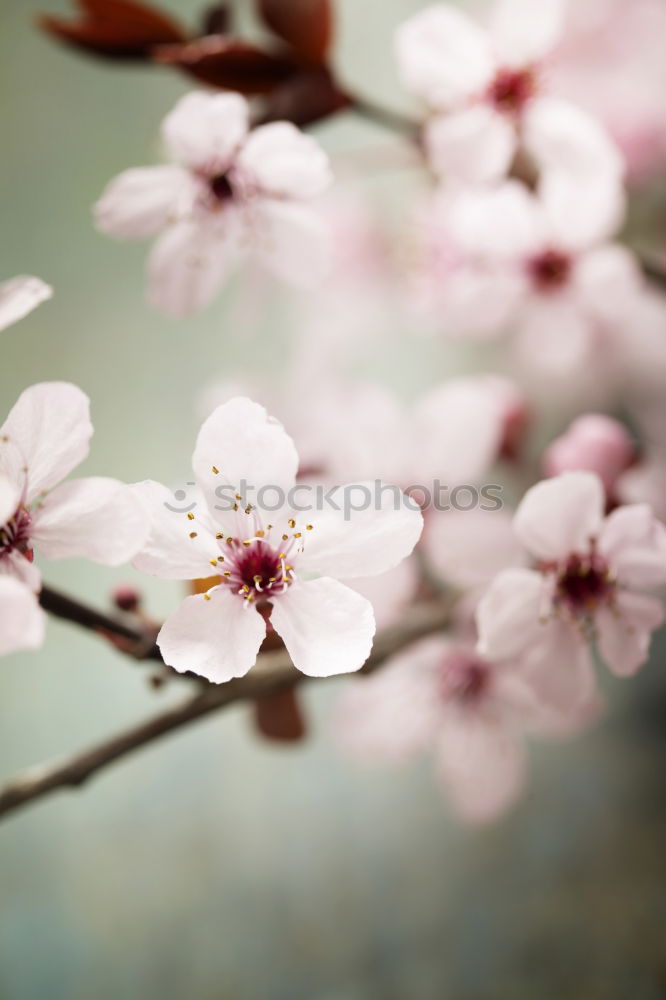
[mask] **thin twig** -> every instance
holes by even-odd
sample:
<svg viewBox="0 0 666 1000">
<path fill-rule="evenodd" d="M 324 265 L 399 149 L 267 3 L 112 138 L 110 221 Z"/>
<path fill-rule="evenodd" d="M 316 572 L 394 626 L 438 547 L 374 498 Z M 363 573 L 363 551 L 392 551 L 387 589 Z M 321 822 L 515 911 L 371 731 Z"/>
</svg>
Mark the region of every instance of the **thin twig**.
<svg viewBox="0 0 666 1000">
<path fill-rule="evenodd" d="M 364 97 L 356 95 L 348 95 L 351 109 L 364 118 L 412 140 L 417 140 L 420 133 L 420 126 L 419 122 L 391 109 L 378 105 Z"/>
<path fill-rule="evenodd" d="M 45 585 L 40 592 L 39 599 L 43 608 L 52 615 L 79 625 L 86 629 L 121 641 L 117 647 L 139 659 L 161 660 L 161 654 L 152 637 L 126 624 L 118 619 L 98 611 L 77 600 L 62 594 Z"/>
<path fill-rule="evenodd" d="M 256 665 L 246 677 L 218 686 L 211 686 L 180 704 L 88 750 L 61 761 L 42 764 L 27 770 L 9 781 L 0 791 L 0 816 L 5 816 L 32 801 L 60 788 L 79 786 L 104 767 L 166 734 L 233 703 L 260 699 L 293 687 L 309 679 L 293 667 L 286 653 L 279 652 L 260 655 Z M 372 653 L 361 672 L 370 673 L 377 669 L 391 656 L 418 639 L 445 629 L 449 618 L 449 609 L 444 602 L 415 605 L 399 625 L 385 630 L 376 637 Z"/>
</svg>

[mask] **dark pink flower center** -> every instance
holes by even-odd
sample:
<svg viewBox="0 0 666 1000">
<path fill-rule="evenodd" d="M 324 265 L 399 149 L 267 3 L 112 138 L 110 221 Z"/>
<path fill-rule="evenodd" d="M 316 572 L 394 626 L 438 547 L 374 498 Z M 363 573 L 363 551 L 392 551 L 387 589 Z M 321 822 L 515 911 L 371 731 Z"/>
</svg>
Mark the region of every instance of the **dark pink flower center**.
<svg viewBox="0 0 666 1000">
<path fill-rule="evenodd" d="M 490 672 L 487 664 L 472 653 L 465 650 L 457 650 L 446 657 L 442 665 L 442 683 L 441 690 L 445 701 L 453 700 L 467 704 L 474 702 L 484 695 L 487 689 L 490 678 Z"/>
<path fill-rule="evenodd" d="M 275 550 L 270 543 L 256 539 L 248 543 L 233 539 L 229 539 L 222 549 L 223 555 L 218 558 L 219 571 L 223 580 L 240 596 L 249 602 L 269 598 L 281 593 L 291 584 L 293 577 L 293 567 L 288 561 L 288 553 Z"/>
<path fill-rule="evenodd" d="M 601 604 L 609 602 L 614 595 L 616 584 L 607 562 L 592 548 L 589 554 L 583 556 L 576 554 L 571 555 L 557 577 L 555 600 L 558 604 L 563 605 L 576 616 L 595 610 Z"/>
<path fill-rule="evenodd" d="M 516 70 L 504 69 L 498 72 L 490 86 L 488 95 L 491 102 L 500 112 L 513 115 L 520 114 L 528 102 L 534 95 L 536 91 L 536 79 L 533 70 L 529 69 Z"/>
<path fill-rule="evenodd" d="M 4 526 L 0 527 L 0 558 L 9 555 L 13 550 L 32 558 L 32 554 L 29 545 L 31 521 L 32 521 L 30 513 L 26 507 L 21 506 Z"/>
<path fill-rule="evenodd" d="M 228 172 L 224 172 L 211 177 L 208 182 L 210 191 L 215 201 L 222 203 L 229 201 L 234 198 L 234 191 L 229 176 Z"/>
<path fill-rule="evenodd" d="M 528 263 L 528 273 L 533 283 L 540 292 L 546 293 L 559 290 L 567 283 L 571 275 L 572 263 L 570 256 L 558 250 L 550 249 L 530 259 Z"/>
</svg>

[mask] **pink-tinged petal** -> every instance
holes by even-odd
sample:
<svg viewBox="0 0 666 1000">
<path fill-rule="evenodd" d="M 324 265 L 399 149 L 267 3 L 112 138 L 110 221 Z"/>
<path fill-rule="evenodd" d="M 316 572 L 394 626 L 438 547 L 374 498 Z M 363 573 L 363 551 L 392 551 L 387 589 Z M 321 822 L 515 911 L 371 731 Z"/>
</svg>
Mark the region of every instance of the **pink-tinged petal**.
<svg viewBox="0 0 666 1000">
<path fill-rule="evenodd" d="M 415 597 L 420 581 L 418 570 L 414 560 L 407 558 L 394 568 L 386 572 L 367 577 L 353 578 L 349 585 L 372 603 L 377 626 L 380 629 L 392 624 L 396 621 Z"/>
<path fill-rule="evenodd" d="M 494 661 L 508 659 L 524 653 L 526 649 L 541 642 L 545 627 L 543 620 L 550 610 L 551 597 L 548 585 L 541 574 L 528 569 L 516 568 L 502 571 L 494 580 L 479 603 L 476 613 L 476 622 L 479 639 L 478 650 L 480 655 Z"/>
<path fill-rule="evenodd" d="M 0 475 L 0 528 L 14 515 L 20 502 L 21 496 L 21 490 L 19 484 L 4 475 Z"/>
<path fill-rule="evenodd" d="M 413 421 L 414 449 L 415 461 L 411 475 L 415 477 L 415 482 L 430 487 L 436 479 L 450 491 L 454 487 L 473 483 L 486 474 L 498 455 L 503 434 L 503 425 L 496 395 L 489 391 L 483 378 L 463 377 L 448 381 L 430 391 L 422 397 L 415 409 Z"/>
<path fill-rule="evenodd" d="M 326 508 L 307 515 L 313 526 L 306 534 L 303 553 L 298 556 L 298 572 L 332 576 L 339 579 L 373 576 L 390 570 L 411 554 L 423 530 L 423 516 L 416 502 L 405 496 L 398 487 L 376 481 L 344 485 L 326 492 L 327 502 Z"/>
<path fill-rule="evenodd" d="M 523 142 L 542 170 L 562 171 L 566 175 L 579 175 L 578 180 L 594 178 L 601 180 L 607 175 L 617 179 L 622 178 L 624 166 L 621 154 L 597 119 L 567 101 L 552 97 L 542 97 L 531 101 L 524 114 L 522 129 Z"/>
<path fill-rule="evenodd" d="M 43 644 L 46 624 L 46 616 L 39 605 L 37 599 L 30 589 L 12 577 L 0 575 L 0 655 L 6 655 L 13 652 L 38 648 Z"/>
<path fill-rule="evenodd" d="M 636 504 L 617 508 L 605 521 L 599 540 L 599 552 L 606 558 L 621 584 L 639 588 L 656 587 L 666 583 L 666 527 L 656 519 L 652 510 L 647 504 Z"/>
<path fill-rule="evenodd" d="M 422 640 L 394 657 L 378 672 L 372 676 L 355 678 L 347 687 L 336 706 L 332 726 L 335 741 L 344 752 L 367 762 L 398 762 L 428 750 L 435 738 L 442 720 L 442 704 L 440 696 L 441 666 L 450 647 L 447 641 L 438 637 Z"/>
<path fill-rule="evenodd" d="M 455 244 L 473 257 L 498 262 L 511 262 L 522 269 L 524 257 L 538 252 L 542 248 L 547 235 L 546 221 L 539 200 L 522 184 L 512 179 L 495 186 L 457 191 L 448 200 L 448 228 Z"/>
<path fill-rule="evenodd" d="M 107 565 L 120 565 L 130 560 L 138 551 L 145 541 L 148 529 L 148 515 L 142 502 L 127 485 L 110 478 L 93 477 L 65 482 L 50 493 L 34 514 L 31 539 L 47 559 L 81 557 Z"/>
<path fill-rule="evenodd" d="M 573 387 L 578 386 L 591 365 L 597 366 L 599 358 L 599 340 L 597 327 L 591 315 L 586 314 L 583 303 L 574 295 L 565 293 L 560 295 L 534 295 L 524 306 L 516 327 L 514 347 L 517 362 L 527 378 L 531 376 L 553 392 L 561 394 L 563 388 L 573 392 Z"/>
<path fill-rule="evenodd" d="M 661 453 L 657 452 L 626 471 L 618 480 L 615 487 L 616 496 L 621 503 L 628 505 L 639 503 L 647 503 L 652 509 L 655 515 L 662 520 L 666 520 L 666 461 Z"/>
<path fill-rule="evenodd" d="M 309 199 L 322 194 L 332 183 L 332 175 L 328 156 L 315 140 L 288 122 L 275 122 L 254 129 L 248 137 L 237 159 L 236 165 L 242 179 L 251 187 L 271 196 L 280 198 Z"/>
<path fill-rule="evenodd" d="M 63 382 L 49 382 L 32 385 L 20 395 L 0 431 L 0 439 L 5 439 L 19 453 L 28 472 L 27 500 L 31 500 L 39 493 L 53 487 L 72 471 L 87 455 L 93 430 L 89 414 L 89 399 L 77 386 Z"/>
<path fill-rule="evenodd" d="M 491 35 L 501 64 L 512 68 L 525 67 L 540 60 L 552 50 L 560 39 L 564 25 L 564 17 L 567 0 L 541 0 L 537 11 L 532 0 L 498 0 L 493 9 L 490 25 Z"/>
<path fill-rule="evenodd" d="M 404 86 L 432 107 L 446 109 L 483 92 L 491 80 L 494 68 L 489 38 L 465 13 L 445 4 L 435 4 L 418 13 L 400 25 L 396 32 L 395 45 L 399 72 Z"/>
<path fill-rule="evenodd" d="M 466 822 L 479 824 L 491 822 L 514 805 L 523 791 L 526 780 L 526 755 L 522 739 L 501 716 L 486 715 L 475 712 L 455 711 L 448 714 L 438 736 L 435 763 L 436 774 L 451 799 L 455 811 Z"/>
<path fill-rule="evenodd" d="M 26 316 L 40 304 L 52 296 L 53 292 L 51 287 L 38 278 L 31 276 L 18 276 L 0 284 L 0 330 L 3 330 Z"/>
<path fill-rule="evenodd" d="M 271 623 L 284 642 L 296 668 L 308 676 L 323 677 L 352 672 L 359 669 L 369 656 L 375 631 L 375 622 L 371 604 L 358 593 L 336 580 L 324 577 L 310 582 L 296 582 L 274 601 L 271 617 Z"/>
<path fill-rule="evenodd" d="M 157 643 L 166 664 L 181 673 L 190 671 L 217 685 L 245 675 L 255 663 L 266 632 L 265 622 L 256 609 L 224 587 L 216 587 L 207 593 L 188 597 L 173 614 L 168 617 L 157 638 Z"/>
<path fill-rule="evenodd" d="M 229 167 L 247 134 L 249 117 L 248 103 L 242 96 L 233 93 L 211 94 L 200 92 L 191 92 L 183 97 L 166 117 L 162 125 L 163 138 L 169 152 L 174 159 L 189 167 L 204 171 L 209 174 L 222 173 Z"/>
<path fill-rule="evenodd" d="M 141 240 L 156 235 L 170 223 L 191 211 L 198 191 L 198 185 L 192 174 L 178 166 L 169 165 L 149 168 L 137 168 L 126 170 L 111 181 L 94 207 L 95 225 L 100 232 L 118 239 L 129 240 Z"/>
<path fill-rule="evenodd" d="M 597 629 L 599 653 L 611 671 L 618 676 L 626 677 L 634 674 L 644 664 L 648 657 L 652 632 L 662 625 L 665 617 L 662 603 L 656 599 L 627 591 L 620 591 L 614 608 L 601 608 L 594 617 Z"/>
<path fill-rule="evenodd" d="M 35 563 L 19 552 L 15 550 L 0 560 L 0 574 L 13 577 L 27 586 L 33 593 L 37 593 L 41 590 L 42 582 L 41 574 Z"/>
<path fill-rule="evenodd" d="M 538 483 L 526 493 L 516 512 L 514 520 L 514 529 L 518 537 L 530 553 L 539 559 L 549 562 L 565 559 L 569 554 L 586 552 L 589 548 L 590 540 L 598 537 L 602 526 L 605 501 L 603 486 L 599 477 L 591 473 L 575 471 Z"/>
<path fill-rule="evenodd" d="M 570 426 L 565 433 L 550 444 L 543 454 L 542 466 L 546 475 L 552 477 L 568 471 L 582 470 L 595 473 L 602 481 L 608 495 L 613 495 L 617 480 L 636 458 L 636 446 L 627 428 L 620 422 L 603 414 L 590 413 L 577 418 Z"/>
<path fill-rule="evenodd" d="M 306 288 L 316 286 L 326 277 L 331 265 L 331 234 L 323 218 L 311 205 L 266 198 L 260 200 L 253 206 L 248 220 L 250 228 L 249 237 L 251 248 L 257 258 L 267 270 L 289 283 Z"/>
<path fill-rule="evenodd" d="M 428 560 L 437 574 L 444 580 L 464 589 L 482 586 L 488 583 L 505 568 L 522 566 L 526 559 L 525 552 L 514 534 L 511 515 L 503 510 L 477 510 L 436 512 L 427 520 L 424 545 Z"/>
<path fill-rule="evenodd" d="M 522 669 L 534 693 L 545 709 L 562 714 L 577 714 L 585 711 L 595 698 L 596 682 L 588 643 L 577 628 L 557 618 L 552 618 L 542 625 L 539 639 L 530 645 L 515 665 Z"/>
<path fill-rule="evenodd" d="M 632 307 L 643 288 L 643 278 L 637 258 L 630 250 L 618 244 L 609 244 L 580 255 L 575 268 L 574 279 L 579 299 L 591 313 L 603 321 L 612 322 Z"/>
<path fill-rule="evenodd" d="M 545 172 L 542 176 L 539 185 L 539 193 L 549 225 L 551 240 L 560 248 L 575 251 L 584 250 L 612 236 L 621 226 L 626 210 L 626 195 L 621 179 L 618 175 L 607 172 L 597 172 L 579 175 L 573 171 L 558 169 Z"/>
<path fill-rule="evenodd" d="M 143 502 L 149 522 L 149 533 L 140 551 L 132 560 L 135 567 L 145 573 L 167 579 L 192 580 L 211 576 L 211 559 L 218 556 L 219 548 L 214 536 L 215 530 L 207 510 L 200 498 L 194 503 L 189 503 L 189 497 L 179 501 L 171 490 L 159 483 L 149 480 L 132 485 L 132 489 Z"/>
<path fill-rule="evenodd" d="M 193 458 L 193 468 L 195 476 L 213 516 L 222 522 L 228 519 L 235 494 L 239 493 L 245 501 L 262 508 L 262 499 L 266 507 L 284 507 L 287 494 L 294 484 L 298 468 L 298 455 L 293 441 L 279 422 L 270 416 L 263 407 L 244 397 L 235 397 L 215 409 L 199 430 Z M 246 487 L 246 493 L 241 489 L 243 482 Z M 268 515 L 264 521 L 273 519 Z M 264 488 L 264 494 L 257 495 Z"/>
<path fill-rule="evenodd" d="M 438 115 L 429 121 L 425 130 L 425 143 L 429 164 L 438 175 L 472 184 L 482 184 L 496 180 L 506 175 L 513 159 L 517 144 L 515 128 L 509 118 L 501 115 L 488 105 L 479 104 L 470 108 L 446 115 Z"/>
<path fill-rule="evenodd" d="M 154 245 L 149 258 L 149 286 L 148 297 L 151 305 L 170 316 L 180 318 L 196 313 L 209 305 L 223 287 L 239 256 L 240 224 L 236 210 L 225 210 L 223 219 L 211 223 L 198 219 L 178 222 L 165 230 Z"/>
</svg>

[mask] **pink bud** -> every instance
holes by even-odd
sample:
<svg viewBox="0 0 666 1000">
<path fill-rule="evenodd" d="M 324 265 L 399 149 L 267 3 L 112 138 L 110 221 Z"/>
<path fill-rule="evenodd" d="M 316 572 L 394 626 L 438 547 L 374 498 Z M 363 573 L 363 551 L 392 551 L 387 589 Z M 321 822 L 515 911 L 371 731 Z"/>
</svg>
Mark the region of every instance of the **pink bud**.
<svg viewBox="0 0 666 1000">
<path fill-rule="evenodd" d="M 609 496 L 613 494 L 617 479 L 636 460 L 636 450 L 633 440 L 624 425 L 609 417 L 597 414 L 587 414 L 576 419 L 564 434 L 553 442 L 545 451 L 542 462 L 545 476 L 552 477 L 567 471 L 587 471 L 595 473 L 600 477 Z"/>
<path fill-rule="evenodd" d="M 115 606 L 119 609 L 126 612 L 135 612 L 139 609 L 141 602 L 141 596 L 137 590 L 133 586 L 126 584 L 121 584 L 112 591 L 112 599 Z"/>
</svg>

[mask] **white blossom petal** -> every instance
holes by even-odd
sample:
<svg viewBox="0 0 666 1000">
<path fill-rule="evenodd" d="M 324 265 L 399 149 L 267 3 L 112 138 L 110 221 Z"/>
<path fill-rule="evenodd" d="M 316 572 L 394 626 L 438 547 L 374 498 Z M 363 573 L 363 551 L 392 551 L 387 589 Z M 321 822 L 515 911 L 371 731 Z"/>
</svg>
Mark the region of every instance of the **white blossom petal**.
<svg viewBox="0 0 666 1000">
<path fill-rule="evenodd" d="M 127 485 L 111 478 L 91 477 L 63 483 L 50 493 L 34 514 L 31 539 L 47 559 L 81 557 L 107 565 L 120 565 L 130 560 L 144 543 L 148 528 L 148 516 L 143 504 Z"/>
<path fill-rule="evenodd" d="M 165 165 L 156 167 L 127 169 L 111 181 L 94 207 L 95 225 L 100 232 L 118 239 L 129 240 L 141 240 L 156 235 L 170 223 L 191 211 L 197 194 L 198 186 L 193 176 L 181 167 L 173 165 Z"/>
<path fill-rule="evenodd" d="M 651 588 L 666 583 L 666 527 L 656 519 L 648 504 L 636 504 L 618 508 L 609 515 L 605 522 L 600 535 L 598 547 L 600 554 L 606 558 L 622 585 L 640 588 Z"/>
<path fill-rule="evenodd" d="M 491 822 L 513 806 L 523 792 L 526 780 L 526 755 L 523 741 L 507 722 L 499 716 L 486 717 L 474 712 L 456 711 L 448 714 L 438 736 L 435 763 L 436 774 L 450 798 L 457 814 L 466 822 L 479 824 Z"/>
<path fill-rule="evenodd" d="M 317 580 L 295 583 L 273 603 L 271 623 L 283 640 L 296 668 L 308 676 L 323 677 L 352 672 L 359 669 L 369 656 L 375 631 L 375 622 L 371 604 L 357 592 L 333 579 L 323 577 Z"/>
<path fill-rule="evenodd" d="M 331 265 L 331 233 L 322 216 L 311 205 L 265 198 L 257 201 L 252 207 L 249 217 L 251 249 L 263 266 L 278 277 L 294 285 L 309 288 L 317 285 L 326 277 Z"/>
<path fill-rule="evenodd" d="M 492 38 L 502 66 L 514 68 L 526 67 L 544 57 L 555 47 L 563 32 L 567 0 L 539 0 L 538 9 L 535 9 L 534 0 L 496 0 L 492 13 L 490 27 Z"/>
<path fill-rule="evenodd" d="M 235 397 L 215 409 L 199 430 L 193 458 L 193 470 L 213 516 L 221 522 L 228 518 L 235 494 L 263 510 L 273 506 L 284 507 L 287 493 L 294 484 L 298 468 L 298 456 L 294 443 L 281 424 L 269 415 L 263 407 L 244 397 Z M 264 494 L 257 495 L 264 488 Z"/>
<path fill-rule="evenodd" d="M 637 258 L 629 249 L 619 244 L 607 244 L 580 255 L 575 266 L 574 278 L 577 294 L 587 309 L 601 320 L 607 322 L 615 321 L 632 307 L 643 288 L 643 279 Z"/>
<path fill-rule="evenodd" d="M 323 193 L 333 180 L 328 156 L 316 141 L 289 122 L 275 122 L 252 129 L 235 163 L 242 180 L 263 193 L 279 198 L 310 199 Z"/>
<path fill-rule="evenodd" d="M 213 222 L 200 218 L 181 221 L 168 227 L 156 241 L 149 258 L 149 301 L 156 308 L 170 316 L 179 318 L 195 313 L 209 305 L 222 288 L 239 257 L 240 222 L 236 209 L 226 209 L 222 218 Z"/>
<path fill-rule="evenodd" d="M 42 491 L 48 490 L 62 480 L 87 456 L 93 429 L 89 415 L 89 399 L 77 386 L 63 382 L 48 382 L 32 385 L 20 395 L 0 431 L 0 439 L 7 439 L 20 455 L 28 473 L 27 500 L 31 500 Z"/>
<path fill-rule="evenodd" d="M 171 156 L 186 166 L 212 174 L 225 172 L 240 148 L 248 130 L 249 110 L 247 101 L 237 93 L 210 94 L 196 91 L 183 96 L 163 121 L 162 128 L 163 139 Z"/>
<path fill-rule="evenodd" d="M 558 248 L 576 251 L 584 250 L 614 235 L 622 224 L 626 209 L 626 194 L 620 178 L 608 172 L 596 171 L 588 176 L 565 170 L 558 169 L 543 172 L 539 185 L 539 193 L 544 212 L 548 220 L 551 240 Z"/>
<path fill-rule="evenodd" d="M 0 529 L 14 515 L 20 502 L 21 496 L 21 491 L 20 486 L 11 479 L 4 475 L 0 475 Z"/>
<path fill-rule="evenodd" d="M 603 486 L 598 476 L 587 472 L 572 471 L 539 483 L 527 491 L 516 512 L 514 520 L 514 530 L 529 552 L 539 559 L 547 561 L 559 561 L 574 553 L 588 552 L 591 539 L 599 536 L 602 524 L 605 501 Z"/>
<path fill-rule="evenodd" d="M 588 643 L 577 628 L 558 618 L 552 618 L 542 624 L 539 637 L 529 645 L 521 659 L 521 666 L 533 691 L 545 709 L 564 714 L 585 716 L 596 699 L 595 693 L 596 683 Z"/>
<path fill-rule="evenodd" d="M 211 576 L 211 559 L 218 555 L 218 544 L 214 537 L 215 531 L 206 507 L 200 502 L 190 503 L 188 495 L 180 502 L 171 490 L 157 482 L 147 480 L 133 485 L 132 489 L 142 499 L 149 521 L 149 532 L 140 552 L 132 559 L 134 567 L 145 573 L 167 579 L 193 580 Z M 188 513 L 193 515 L 192 519 L 188 518 Z"/>
<path fill-rule="evenodd" d="M 483 91 L 491 82 L 494 67 L 489 38 L 464 12 L 445 4 L 434 4 L 413 16 L 398 27 L 395 39 L 398 68 L 404 86 L 432 107 L 446 109 Z"/>
<path fill-rule="evenodd" d="M 530 646 L 538 644 L 542 637 L 544 628 L 543 619 L 550 611 L 551 602 L 548 584 L 540 573 L 526 569 L 514 568 L 503 571 L 495 578 L 479 603 L 476 613 L 476 622 L 479 639 L 478 646 L 479 654 L 494 661 L 508 659 L 523 654 Z"/>
<path fill-rule="evenodd" d="M 644 595 L 625 591 L 618 594 L 614 608 L 603 607 L 597 612 L 595 619 L 598 635 L 598 646 L 602 657 L 611 671 L 618 676 L 626 677 L 635 674 L 648 658 L 652 632 L 664 623 L 664 610 L 660 601 Z"/>
<path fill-rule="evenodd" d="M 608 175 L 619 181 L 624 173 L 624 165 L 621 154 L 598 120 L 580 108 L 564 100 L 553 97 L 539 97 L 530 102 L 524 113 L 522 128 L 523 142 L 526 148 L 537 161 L 542 170 L 555 170 L 582 179 L 602 178 Z"/>
<path fill-rule="evenodd" d="M 517 138 L 514 125 L 508 117 L 500 114 L 487 104 L 479 104 L 454 113 L 436 116 L 427 123 L 424 136 L 428 160 L 433 170 L 442 177 L 459 180 L 471 184 L 482 184 L 496 180 L 506 175 L 513 159 L 517 144 Z"/>
<path fill-rule="evenodd" d="M 313 525 L 304 541 L 304 552 L 298 556 L 298 572 L 313 573 L 343 579 L 361 578 L 386 572 L 396 566 L 412 552 L 423 530 L 423 516 L 415 501 L 405 496 L 400 488 L 377 481 L 340 486 L 327 491 L 327 508 L 309 515 Z"/>
<path fill-rule="evenodd" d="M 194 595 L 185 599 L 177 610 L 168 617 L 157 637 L 157 643 L 166 664 L 181 673 L 190 671 L 218 685 L 247 674 L 256 661 L 266 630 L 265 622 L 257 610 L 225 587 L 217 587 L 204 594 Z"/>
<path fill-rule="evenodd" d="M 0 656 L 17 651 L 39 648 L 43 644 L 45 633 L 46 617 L 35 596 L 29 588 L 10 576 L 0 575 Z"/>
<path fill-rule="evenodd" d="M 443 579 L 463 589 L 481 586 L 488 583 L 501 571 L 512 566 L 521 566 L 525 561 L 525 554 L 513 531 L 511 515 L 502 510 L 491 510 L 476 509 L 467 511 L 448 511 L 435 513 L 427 520 L 423 543 L 428 559 L 436 573 Z"/>
<path fill-rule="evenodd" d="M 52 296 L 53 292 L 51 287 L 38 278 L 31 276 L 18 276 L 0 284 L 0 330 L 3 330 L 26 316 L 41 303 Z"/>
</svg>

